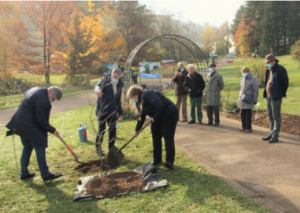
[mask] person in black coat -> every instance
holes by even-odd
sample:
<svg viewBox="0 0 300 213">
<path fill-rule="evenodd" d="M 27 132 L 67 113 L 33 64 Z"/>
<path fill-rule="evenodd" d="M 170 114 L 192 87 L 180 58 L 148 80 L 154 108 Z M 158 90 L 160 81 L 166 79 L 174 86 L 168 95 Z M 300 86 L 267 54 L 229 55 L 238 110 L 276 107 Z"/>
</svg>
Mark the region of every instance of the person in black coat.
<svg viewBox="0 0 300 213">
<path fill-rule="evenodd" d="M 28 168 L 31 154 L 33 149 L 35 149 L 36 154 L 40 172 L 43 179 L 45 181 L 57 178 L 63 175 L 57 175 L 50 173 L 46 162 L 46 158 L 45 151 L 48 146 L 48 132 L 49 132 L 57 136 L 59 135 L 58 131 L 54 127 L 50 125 L 49 120 L 50 113 L 51 107 L 51 102 L 56 100 L 60 100 L 62 96 L 62 90 L 58 87 L 52 87 L 48 88 L 34 87 L 29 90 L 25 93 L 24 98 L 21 103 L 18 109 L 13 116 L 10 121 L 6 126 L 9 130 L 19 129 L 20 127 L 21 131 L 19 134 L 21 141 L 23 145 L 23 149 L 21 159 L 21 171 L 20 176 L 21 180 L 23 180 L 34 177 L 36 173 L 29 173 Z"/>
<path fill-rule="evenodd" d="M 119 115 L 119 120 L 123 120 L 123 113 L 121 103 L 122 90 L 123 84 L 120 78 L 121 74 L 122 76 L 122 72 L 119 68 L 114 68 L 111 73 L 111 74 L 106 76 L 95 85 L 95 91 L 98 97 L 96 105 L 96 114 L 98 119 L 99 125 L 99 130 L 97 134 L 96 141 L 96 153 L 99 155 L 105 156 L 103 152 L 100 152 L 100 147 L 105 133 L 106 123 L 108 124 L 109 128 L 109 150 L 115 144 L 116 134 L 116 130 L 117 112 Z"/>
<path fill-rule="evenodd" d="M 159 92 L 155 90 L 143 90 L 143 88 L 138 86 L 133 86 L 128 89 L 127 96 L 135 103 L 140 114 L 139 119 L 136 126 L 135 132 L 135 136 L 139 136 L 137 132 L 142 128 L 147 114 L 149 116 L 153 119 L 152 120 L 151 128 L 153 143 L 153 158 L 152 165 L 156 165 L 162 162 L 162 138 L 163 136 L 165 141 L 166 157 L 166 161 L 165 166 L 170 169 L 173 169 L 173 165 L 175 156 L 175 150 L 174 139 L 176 127 L 178 120 L 178 110 L 175 104 Z"/>
<path fill-rule="evenodd" d="M 205 87 L 205 82 L 200 74 L 196 72 L 193 64 L 189 64 L 188 67 L 189 74 L 186 76 L 185 81 L 183 85 L 186 91 L 189 92 L 190 101 L 191 113 L 190 111 L 191 119 L 188 123 L 188 124 L 192 124 L 196 122 L 195 113 L 195 105 L 197 108 L 197 115 L 198 123 L 202 125 L 202 120 L 203 116 L 202 111 L 202 94 Z"/>
<path fill-rule="evenodd" d="M 267 68 L 265 78 L 265 89 L 263 95 L 267 102 L 267 110 L 270 123 L 270 130 L 268 136 L 261 139 L 270 142 L 268 143 L 273 143 L 278 142 L 279 135 L 281 126 L 281 109 L 282 97 L 286 97 L 286 92 L 289 86 L 289 82 L 288 75 L 286 69 L 282 66 L 278 64 L 279 60 L 272 54 L 266 56 Z"/>
</svg>

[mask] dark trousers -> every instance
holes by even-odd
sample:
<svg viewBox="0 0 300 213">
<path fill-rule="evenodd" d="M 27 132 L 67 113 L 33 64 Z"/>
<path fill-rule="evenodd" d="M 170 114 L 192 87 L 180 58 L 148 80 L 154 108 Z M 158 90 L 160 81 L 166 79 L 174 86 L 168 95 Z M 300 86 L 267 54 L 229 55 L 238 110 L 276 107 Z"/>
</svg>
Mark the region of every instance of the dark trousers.
<svg viewBox="0 0 300 213">
<path fill-rule="evenodd" d="M 219 106 L 207 106 L 207 113 L 208 121 L 209 123 L 213 123 L 213 113 L 215 117 L 215 124 L 219 124 L 220 123 L 219 114 Z"/>
<path fill-rule="evenodd" d="M 106 122 L 108 126 L 109 142 L 109 150 L 115 144 L 116 132 L 116 114 L 113 115 L 109 116 L 101 116 L 99 120 L 99 130 L 97 134 L 96 141 L 96 150 L 100 150 L 100 147 L 98 146 L 101 146 L 106 129 Z"/>
<path fill-rule="evenodd" d="M 28 166 L 29 166 L 31 154 L 33 149 L 35 149 L 37 160 L 39 168 L 41 175 L 42 178 L 44 178 L 48 176 L 50 172 L 46 162 L 46 154 L 45 156 L 46 147 L 38 146 L 34 144 L 22 137 L 20 137 L 23 145 L 23 149 L 21 159 L 21 169 L 20 176 L 23 177 L 28 175 L 29 173 Z"/>
<path fill-rule="evenodd" d="M 241 113 L 242 127 L 243 129 L 247 129 L 248 130 L 252 129 L 252 109 L 241 109 Z"/>
<path fill-rule="evenodd" d="M 279 137 L 280 130 L 281 126 L 281 107 L 282 99 L 276 100 L 272 100 L 272 98 L 268 97 L 267 100 L 267 111 L 269 119 L 270 124 L 270 128 L 269 135 L 271 135 L 273 137 L 278 139 Z"/>
<path fill-rule="evenodd" d="M 161 162 L 162 158 L 162 138 L 163 136 L 165 142 L 166 158 L 166 162 L 167 162 L 173 165 L 175 156 L 175 145 L 174 140 L 175 132 L 178 120 L 178 111 L 176 108 L 176 111 L 168 118 L 162 121 L 155 122 L 151 124 L 151 128 L 153 143 L 153 160 L 157 162 Z"/>
</svg>

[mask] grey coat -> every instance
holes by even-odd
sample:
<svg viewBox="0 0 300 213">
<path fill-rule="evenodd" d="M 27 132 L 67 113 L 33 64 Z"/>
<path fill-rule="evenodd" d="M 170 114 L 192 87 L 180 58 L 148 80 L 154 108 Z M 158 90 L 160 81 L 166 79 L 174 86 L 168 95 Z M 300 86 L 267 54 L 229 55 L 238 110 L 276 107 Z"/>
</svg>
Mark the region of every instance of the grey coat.
<svg viewBox="0 0 300 213">
<path fill-rule="evenodd" d="M 259 89 L 257 78 L 255 77 L 250 73 L 249 73 L 246 78 L 244 77 L 241 78 L 240 86 L 240 90 L 238 104 L 238 108 L 243 109 L 253 109 L 255 104 L 256 104 L 258 99 Z M 247 103 L 241 100 L 244 94 L 248 94 L 252 95 L 252 103 Z"/>
<path fill-rule="evenodd" d="M 220 93 L 224 86 L 223 78 L 221 74 L 216 71 L 215 70 L 215 74 L 211 77 L 211 75 L 208 75 L 207 82 L 206 98 L 206 102 L 207 106 L 217 106 L 221 105 L 221 101 L 220 100 L 221 96 Z"/>
</svg>

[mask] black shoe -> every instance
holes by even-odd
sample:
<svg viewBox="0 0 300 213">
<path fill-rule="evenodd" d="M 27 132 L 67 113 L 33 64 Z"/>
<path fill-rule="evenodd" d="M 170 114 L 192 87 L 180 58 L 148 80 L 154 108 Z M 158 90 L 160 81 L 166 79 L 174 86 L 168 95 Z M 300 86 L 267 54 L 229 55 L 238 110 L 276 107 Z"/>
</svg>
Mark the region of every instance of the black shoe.
<svg viewBox="0 0 300 213">
<path fill-rule="evenodd" d="M 198 124 L 202 124 L 202 121 L 198 121 Z"/>
<path fill-rule="evenodd" d="M 156 161 L 154 160 L 150 163 L 155 166 L 161 163 L 161 161 Z"/>
<path fill-rule="evenodd" d="M 165 167 L 171 170 L 173 170 L 173 164 L 166 162 L 165 165 Z"/>
<path fill-rule="evenodd" d="M 219 123 L 215 123 L 215 124 L 212 125 L 214 126 L 219 126 Z"/>
<path fill-rule="evenodd" d="M 54 175 L 56 174 L 50 173 L 47 177 L 43 178 L 43 181 L 47 181 L 51 180 L 56 179 L 62 176 L 62 174 Z"/>
<path fill-rule="evenodd" d="M 267 141 L 269 141 L 272 137 L 270 134 L 269 136 L 262 138 L 262 140 Z"/>
<path fill-rule="evenodd" d="M 33 177 L 37 174 L 34 173 L 30 174 L 30 173 L 27 175 L 19 178 L 22 180 L 25 180 Z"/>
<path fill-rule="evenodd" d="M 275 143 L 279 141 L 278 138 L 276 138 L 272 137 L 269 141 L 269 143 Z"/>
<path fill-rule="evenodd" d="M 187 122 L 187 120 L 181 120 L 181 122 Z"/>
<path fill-rule="evenodd" d="M 188 120 L 188 124 L 194 124 L 196 122 L 194 120 L 190 120 L 189 122 Z"/>
<path fill-rule="evenodd" d="M 210 122 L 205 125 L 212 125 L 214 123 Z"/>
<path fill-rule="evenodd" d="M 239 129 L 239 131 L 243 131 L 247 129 L 241 128 L 243 129 Z"/>
</svg>

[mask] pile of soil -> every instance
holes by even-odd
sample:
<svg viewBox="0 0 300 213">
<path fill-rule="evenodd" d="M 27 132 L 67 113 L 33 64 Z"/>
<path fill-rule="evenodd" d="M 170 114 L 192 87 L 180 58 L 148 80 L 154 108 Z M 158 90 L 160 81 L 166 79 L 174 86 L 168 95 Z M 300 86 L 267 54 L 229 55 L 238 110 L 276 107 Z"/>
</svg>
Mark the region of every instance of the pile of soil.
<svg viewBox="0 0 300 213">
<path fill-rule="evenodd" d="M 127 172 L 113 173 L 108 175 L 104 175 L 99 177 L 95 177 L 94 179 L 87 183 L 86 187 L 87 191 L 87 194 L 91 194 L 95 196 L 111 197 L 112 196 L 120 194 L 127 194 L 133 192 L 141 192 L 144 187 L 146 186 L 146 182 L 142 179 L 142 174 L 137 172 L 135 172 L 129 171 L 131 172 Z"/>
<path fill-rule="evenodd" d="M 291 115 L 283 113 L 281 113 L 281 131 L 287 133 L 295 135 L 300 136 L 300 116 L 295 115 Z M 270 128 L 269 119 L 267 115 L 267 111 L 265 110 L 259 110 L 258 113 L 257 119 L 255 119 L 256 110 L 253 110 L 252 115 L 252 124 L 255 125 L 267 128 Z M 240 113 L 229 113 L 227 114 L 223 114 L 223 116 L 229 118 L 241 121 L 241 117 Z"/>
<path fill-rule="evenodd" d="M 83 163 L 77 166 L 75 169 L 76 170 L 83 173 L 84 174 L 92 173 L 93 172 L 97 172 L 106 171 L 110 169 L 111 169 L 107 164 L 106 166 L 104 159 L 103 162 L 104 162 L 102 166 L 101 164 L 101 160 L 91 160 L 86 163 Z"/>
</svg>

